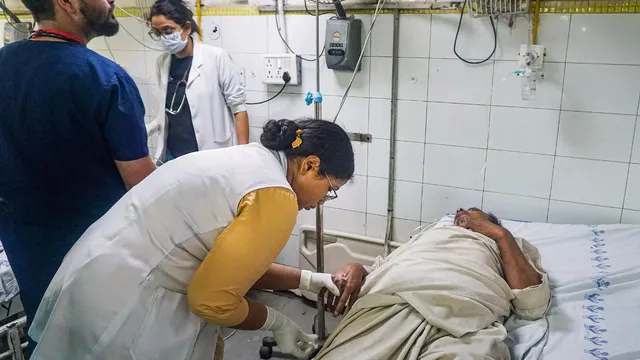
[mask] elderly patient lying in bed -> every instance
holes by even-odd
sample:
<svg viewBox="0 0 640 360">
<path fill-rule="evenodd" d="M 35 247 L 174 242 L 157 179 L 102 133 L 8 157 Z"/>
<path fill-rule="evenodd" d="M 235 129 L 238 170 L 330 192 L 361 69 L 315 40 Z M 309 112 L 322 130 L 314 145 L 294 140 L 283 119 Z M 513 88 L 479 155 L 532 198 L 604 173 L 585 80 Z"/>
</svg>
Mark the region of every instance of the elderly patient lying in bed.
<svg viewBox="0 0 640 360">
<path fill-rule="evenodd" d="M 503 342 L 507 335 L 503 323 L 512 311 L 524 319 L 535 320 L 545 315 L 550 299 L 550 293 L 547 277 L 542 269 L 538 250 L 522 238 L 514 238 L 494 217 L 474 208 L 467 210 L 458 210 L 452 227 L 432 228 L 418 235 L 384 259 L 379 257 L 373 266 L 369 267 L 351 263 L 333 276 L 342 291 L 341 299 L 329 299 L 334 315 L 343 311 L 349 297 L 349 303 L 354 303 L 338 327 L 330 336 L 315 360 L 352 359 L 374 360 L 399 359 L 510 359 L 509 350 Z"/>
</svg>

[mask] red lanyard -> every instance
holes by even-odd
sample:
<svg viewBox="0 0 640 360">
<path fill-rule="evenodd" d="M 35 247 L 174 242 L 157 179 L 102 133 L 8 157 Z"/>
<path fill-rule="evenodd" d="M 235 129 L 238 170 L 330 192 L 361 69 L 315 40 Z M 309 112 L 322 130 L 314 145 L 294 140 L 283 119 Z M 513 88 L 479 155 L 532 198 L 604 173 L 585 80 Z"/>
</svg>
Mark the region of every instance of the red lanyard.
<svg viewBox="0 0 640 360">
<path fill-rule="evenodd" d="M 29 38 L 33 39 L 45 37 L 50 37 L 70 42 L 75 42 L 85 46 L 87 45 L 86 41 L 78 37 L 65 32 L 53 30 L 36 30 Z"/>
</svg>

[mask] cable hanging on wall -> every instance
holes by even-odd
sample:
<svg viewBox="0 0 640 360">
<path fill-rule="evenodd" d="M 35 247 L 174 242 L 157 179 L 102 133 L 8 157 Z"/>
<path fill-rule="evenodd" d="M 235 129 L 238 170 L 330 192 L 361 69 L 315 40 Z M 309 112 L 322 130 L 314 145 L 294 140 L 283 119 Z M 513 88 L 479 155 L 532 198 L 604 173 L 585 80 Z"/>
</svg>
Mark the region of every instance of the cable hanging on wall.
<svg viewBox="0 0 640 360">
<path fill-rule="evenodd" d="M 146 44 L 133 35 L 119 20 L 120 27 L 132 38 L 139 44 L 144 47 L 151 50 L 156 51 L 162 51 L 164 50 L 158 48 L 154 48 Z M 136 16 L 131 14 L 120 7 L 116 5 L 117 8 L 128 16 L 132 18 L 137 20 L 145 25 L 148 25 L 148 21 Z"/>
<path fill-rule="evenodd" d="M 13 24 L 16 23 L 21 23 L 20 19 L 14 14 L 8 8 L 4 0 L 0 0 L 0 10 L 2 10 L 2 13 L 8 24 L 17 31 L 24 34 L 30 34 L 30 31 L 22 29 L 21 29 Z"/>
<path fill-rule="evenodd" d="M 280 38 L 285 45 L 288 50 L 293 54 L 294 54 L 304 61 L 313 62 L 318 61 L 320 57 L 325 53 L 325 47 L 323 47 L 322 51 L 318 57 L 313 59 L 306 58 L 300 55 L 293 50 L 288 43 L 284 37 L 279 23 L 278 16 L 278 10 L 279 10 L 277 1 L 275 1 L 275 10 L 274 12 L 276 29 Z M 307 0 L 305 0 L 305 7 L 309 15 L 316 16 L 311 14 L 307 6 Z M 328 12 L 320 15 L 331 14 L 333 12 Z"/>
<path fill-rule="evenodd" d="M 497 27 L 492 16 L 489 16 L 489 18 L 493 32 L 494 38 L 494 44 L 493 49 L 489 56 L 483 60 L 478 61 L 474 61 L 465 59 L 458 54 L 457 49 L 457 44 L 460 32 L 465 11 L 465 7 L 468 7 L 468 1 L 470 0 L 465 0 L 463 3 L 460 14 L 460 16 L 456 32 L 453 45 L 453 51 L 457 58 L 466 63 L 472 65 L 479 65 L 484 63 L 488 61 L 492 58 L 496 51 L 497 47 Z"/>
<path fill-rule="evenodd" d="M 284 82 L 283 86 L 281 88 L 275 95 L 270 98 L 269 99 L 258 102 L 252 103 L 247 102 L 246 105 L 259 105 L 272 101 L 282 93 L 288 84 L 291 80 L 291 76 L 288 72 L 284 72 L 282 78 Z"/>
<path fill-rule="evenodd" d="M 307 13 L 308 14 L 315 17 L 316 15 L 311 12 L 308 7 L 308 0 L 304 0 L 304 4 L 305 10 Z M 321 16 L 331 14 L 333 14 L 337 16 L 337 14 L 336 12 L 328 11 L 326 12 L 318 14 Z"/>
</svg>

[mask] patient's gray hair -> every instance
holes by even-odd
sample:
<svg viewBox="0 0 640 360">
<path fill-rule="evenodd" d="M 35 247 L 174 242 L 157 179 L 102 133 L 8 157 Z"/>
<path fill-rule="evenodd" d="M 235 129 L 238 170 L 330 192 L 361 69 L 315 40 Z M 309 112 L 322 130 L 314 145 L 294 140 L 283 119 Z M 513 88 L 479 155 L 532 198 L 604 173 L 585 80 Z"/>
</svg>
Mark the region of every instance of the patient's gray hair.
<svg viewBox="0 0 640 360">
<path fill-rule="evenodd" d="M 489 221 L 499 226 L 502 226 L 501 222 L 493 213 L 489 212 L 487 213 L 488 219 Z"/>
<path fill-rule="evenodd" d="M 485 212 L 482 210 L 478 208 L 474 207 L 468 209 L 471 210 L 483 212 L 487 215 L 489 221 L 499 226 L 502 226 L 501 222 L 493 213 L 489 212 Z"/>
</svg>

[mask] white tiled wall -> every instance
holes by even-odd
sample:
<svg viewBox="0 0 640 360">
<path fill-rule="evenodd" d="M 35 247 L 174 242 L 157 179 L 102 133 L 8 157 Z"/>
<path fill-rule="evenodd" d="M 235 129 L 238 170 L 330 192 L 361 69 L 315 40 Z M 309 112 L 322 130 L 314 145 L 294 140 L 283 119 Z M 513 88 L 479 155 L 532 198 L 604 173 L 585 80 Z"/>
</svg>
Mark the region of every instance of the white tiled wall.
<svg viewBox="0 0 640 360">
<path fill-rule="evenodd" d="M 482 66 L 469 66 L 456 59 L 452 49 L 458 15 L 401 15 L 399 86 L 394 237 L 404 241 L 413 229 L 459 207 L 480 206 L 503 218 L 560 223 L 640 223 L 640 129 L 637 125 L 640 104 L 640 15 L 542 15 L 538 41 L 547 47 L 545 78 L 539 84 L 536 100 L 521 100 L 519 78 L 508 74 L 514 70 L 520 44 L 527 42 L 528 23 L 518 22 L 511 30 L 502 20 L 498 25 L 498 46 L 495 57 Z M 391 81 L 392 16 L 383 14 L 378 20 L 363 65 L 338 120 L 348 131 L 372 133 L 373 141 L 369 144 L 356 143 L 356 176 L 325 209 L 325 227 L 352 233 L 383 237 L 387 202 Z M 273 95 L 279 87 L 268 87 L 260 83 L 260 53 L 284 51 L 272 16 L 233 16 L 204 18 L 205 42 L 225 48 L 244 71 L 249 100 L 258 101 Z M 303 61 L 303 85 L 287 87 L 284 94 L 267 104 L 250 108 L 253 140 L 259 137 L 261 125 L 269 118 L 313 116 L 313 108 L 304 104 L 304 93 L 315 90 L 315 63 Z M 140 87 L 150 116 L 155 115 L 158 102 L 155 87 L 155 51 L 144 48 L 124 34 L 110 41 L 116 60 L 128 69 Z M 493 35 L 487 20 L 467 17 L 459 38 L 458 53 L 470 59 L 484 59 L 493 47 Z M 307 58 L 314 57 L 314 17 L 298 15 L 286 17 L 290 47 Z M 323 117 L 332 119 L 351 74 L 327 70 L 322 57 L 321 89 L 325 97 Z M 131 19 L 123 19 L 123 26 L 140 37 L 147 46 L 153 46 L 142 25 Z M 297 263 L 297 230 L 282 256 L 289 264 Z M 95 40 L 90 46 L 106 56 L 110 56 L 103 40 Z M 299 224 L 314 224 L 314 212 L 301 213 Z M 364 15 L 365 31 L 372 17 Z"/>
</svg>

